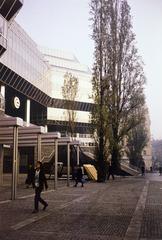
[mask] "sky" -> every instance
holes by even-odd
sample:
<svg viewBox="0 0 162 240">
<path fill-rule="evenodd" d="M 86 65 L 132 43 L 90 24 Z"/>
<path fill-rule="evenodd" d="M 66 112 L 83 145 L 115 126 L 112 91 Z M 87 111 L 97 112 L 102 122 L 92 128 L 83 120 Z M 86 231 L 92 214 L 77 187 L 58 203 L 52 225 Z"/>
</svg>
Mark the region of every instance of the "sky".
<svg viewBox="0 0 162 240">
<path fill-rule="evenodd" d="M 91 69 L 93 62 L 93 42 L 91 38 L 91 31 L 92 33 L 89 10 L 89 0 L 24 0 L 24 4 L 23 7 L 17 16 L 16 20 L 37 44 L 43 46 L 56 49 L 61 49 L 69 52 L 73 52 L 81 63 L 88 65 Z M 162 0 L 127 0 L 131 8 L 132 21 L 133 25 L 133 30 L 136 35 L 137 48 L 145 64 L 144 68 L 147 81 L 145 93 L 146 93 L 146 100 L 149 111 L 151 123 L 151 134 L 153 139 L 162 139 L 162 108 L 159 103 L 162 102 Z"/>
</svg>

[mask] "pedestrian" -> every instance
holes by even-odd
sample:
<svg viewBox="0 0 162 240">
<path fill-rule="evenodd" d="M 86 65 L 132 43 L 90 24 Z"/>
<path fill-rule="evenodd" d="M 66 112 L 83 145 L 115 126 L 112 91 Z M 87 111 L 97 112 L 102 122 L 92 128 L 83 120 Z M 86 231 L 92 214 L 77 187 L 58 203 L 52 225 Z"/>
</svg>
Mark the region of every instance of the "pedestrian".
<svg viewBox="0 0 162 240">
<path fill-rule="evenodd" d="M 25 181 L 26 187 L 27 188 L 31 187 L 29 186 L 32 185 L 32 187 L 34 187 L 34 183 L 33 179 L 34 173 L 34 166 L 31 164 L 29 164 L 28 168 L 27 177 Z"/>
<path fill-rule="evenodd" d="M 108 181 L 111 175 L 113 180 L 115 179 L 114 174 L 113 168 L 112 164 L 110 164 L 108 170 L 108 175 L 107 179 Z"/>
<path fill-rule="evenodd" d="M 161 176 L 162 174 L 162 167 L 160 165 L 159 170 L 159 176 Z"/>
<path fill-rule="evenodd" d="M 141 170 L 142 176 L 146 175 L 145 174 L 145 167 L 146 166 L 142 165 Z"/>
<path fill-rule="evenodd" d="M 46 191 L 48 187 L 46 178 L 44 172 L 42 164 L 40 161 L 37 161 L 35 170 L 34 175 L 34 179 L 33 179 L 35 191 L 34 204 L 34 208 L 33 213 L 37 213 L 39 210 L 39 201 L 43 206 L 43 210 L 47 209 L 48 203 L 44 201 L 41 197 L 41 193 L 43 190 L 45 185 L 45 187 Z"/>
<path fill-rule="evenodd" d="M 79 182 L 82 184 L 81 187 L 84 187 L 83 180 L 83 173 L 82 169 L 78 164 L 77 166 L 75 176 L 75 183 L 74 187 L 78 187 L 77 186 Z"/>
</svg>

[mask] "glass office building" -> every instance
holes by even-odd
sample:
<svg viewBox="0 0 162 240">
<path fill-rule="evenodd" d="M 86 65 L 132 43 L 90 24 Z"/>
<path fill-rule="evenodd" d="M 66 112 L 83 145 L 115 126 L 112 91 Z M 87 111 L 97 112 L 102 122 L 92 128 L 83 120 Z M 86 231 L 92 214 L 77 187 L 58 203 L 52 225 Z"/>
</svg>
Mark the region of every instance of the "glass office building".
<svg viewBox="0 0 162 240">
<path fill-rule="evenodd" d="M 32 40 L 16 21 L 12 21 L 8 30 L 7 45 L 7 49 L 0 58 L 0 72 L 1 76 L 0 83 L 1 94 L 4 95 L 6 104 L 5 109 L 6 114 L 24 119 L 26 122 L 30 122 L 39 125 L 47 126 L 49 131 L 59 131 L 64 134 L 68 128 L 68 121 L 66 117 L 66 112 L 65 101 L 62 97 L 61 89 L 63 85 L 64 76 L 66 72 L 69 72 L 78 78 L 79 84 L 79 91 L 74 105 L 74 109 L 76 112 L 76 133 L 85 134 L 90 132 L 90 112 L 93 105 L 91 97 L 90 99 L 91 91 L 91 73 L 88 67 L 79 63 L 79 62 L 73 54 L 57 50 L 53 50 L 42 48 L 38 48 L 37 44 Z M 19 108 L 15 107 L 14 102 L 15 96 L 19 103 Z"/>
<path fill-rule="evenodd" d="M 8 27 L 12 22 L 15 17 L 16 16 L 23 5 L 23 0 L 0 0 L 0 57 L 7 49 L 7 37 Z"/>
<path fill-rule="evenodd" d="M 51 71 L 50 72 L 50 67 L 45 61 L 42 54 L 40 52 L 37 48 L 36 44 L 16 22 L 14 21 L 11 25 L 8 31 L 8 45 L 7 50 L 0 59 L 0 62 L 11 70 L 30 83 L 41 90 L 45 93 L 50 95 L 51 87 L 50 75 Z"/>
<path fill-rule="evenodd" d="M 47 110 L 47 106 L 51 99 L 50 95 L 52 82 L 51 81 L 51 69 L 49 64 L 45 60 L 43 56 L 37 48 L 37 45 L 14 20 L 10 25 L 8 30 L 7 41 L 7 50 L 3 54 L 0 59 L 0 73 L 1 77 L 0 81 L 1 93 L 4 95 L 6 104 L 5 113 L 12 116 L 19 117 L 23 119 L 28 122 L 32 122 L 37 124 L 46 125 Z M 14 98 L 16 97 L 19 99 L 20 107 L 16 108 L 14 104 Z"/>
</svg>

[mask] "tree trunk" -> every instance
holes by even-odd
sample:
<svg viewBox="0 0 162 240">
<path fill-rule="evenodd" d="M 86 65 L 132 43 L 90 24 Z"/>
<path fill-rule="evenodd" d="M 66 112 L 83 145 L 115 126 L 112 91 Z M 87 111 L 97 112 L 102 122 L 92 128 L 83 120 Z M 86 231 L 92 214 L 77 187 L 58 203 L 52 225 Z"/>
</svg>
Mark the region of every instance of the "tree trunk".
<svg viewBox="0 0 162 240">
<path fill-rule="evenodd" d="M 114 146 L 112 152 L 112 156 L 111 161 L 113 169 L 115 174 L 119 174 L 120 172 L 120 156 L 118 148 Z"/>
<path fill-rule="evenodd" d="M 97 176 L 97 181 L 100 182 L 104 182 L 105 180 L 105 168 L 104 164 L 105 166 L 104 161 L 104 142 L 103 140 L 104 136 L 103 132 L 103 128 L 101 126 L 100 131 L 99 146 L 98 161 Z"/>
</svg>

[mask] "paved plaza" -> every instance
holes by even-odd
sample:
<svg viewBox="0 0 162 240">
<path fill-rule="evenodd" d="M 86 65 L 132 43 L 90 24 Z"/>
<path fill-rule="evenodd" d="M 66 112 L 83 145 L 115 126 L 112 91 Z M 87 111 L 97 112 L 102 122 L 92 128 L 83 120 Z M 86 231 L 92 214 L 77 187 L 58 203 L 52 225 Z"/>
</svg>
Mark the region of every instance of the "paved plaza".
<svg viewBox="0 0 162 240">
<path fill-rule="evenodd" d="M 103 183 L 87 182 L 83 188 L 79 186 L 76 189 L 71 181 L 70 187 L 66 187 L 66 181 L 59 181 L 57 192 L 53 190 L 53 180 L 49 182 L 50 187 L 48 191 L 43 193 L 43 198 L 47 200 L 50 205 L 45 212 L 41 210 L 36 214 L 32 214 L 33 206 L 33 189 L 26 189 L 24 185 L 20 185 L 18 189 L 18 199 L 14 201 L 9 200 L 10 189 L 7 185 L 0 188 L 0 240 L 51 240 L 55 239 L 62 240 L 134 240 L 138 239 L 143 240 L 162 239 L 162 177 L 157 174 L 148 174 L 144 177 L 119 177 L 114 180 Z"/>
</svg>

